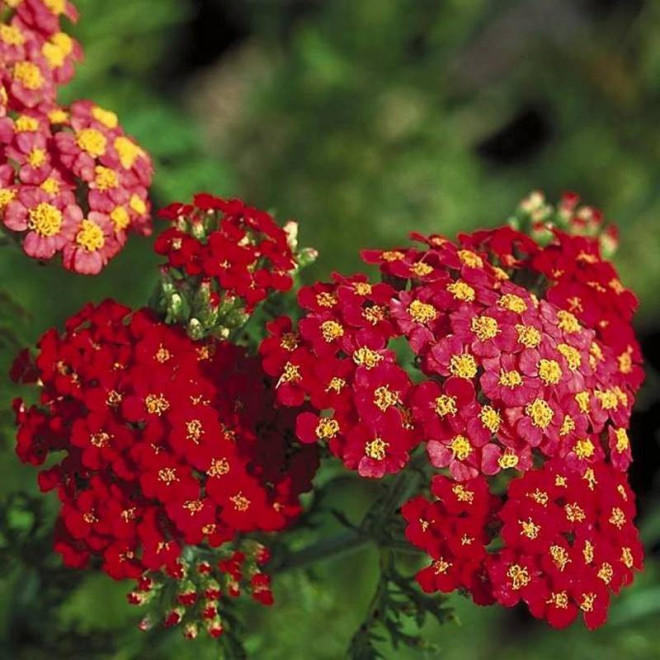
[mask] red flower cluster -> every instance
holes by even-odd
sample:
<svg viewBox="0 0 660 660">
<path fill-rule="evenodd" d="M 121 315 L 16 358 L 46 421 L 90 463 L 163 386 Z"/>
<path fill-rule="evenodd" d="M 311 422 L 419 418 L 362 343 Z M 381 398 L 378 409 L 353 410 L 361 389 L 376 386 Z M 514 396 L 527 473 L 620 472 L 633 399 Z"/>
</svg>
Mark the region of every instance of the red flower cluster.
<svg viewBox="0 0 660 660">
<path fill-rule="evenodd" d="M 194 343 L 178 328 L 166 326 L 145 309 L 134 313 L 111 300 L 96 307 L 89 305 L 67 323 L 64 335 L 49 330 L 39 342 L 40 351 L 34 363 L 24 352 L 14 370 L 14 378 L 39 384 L 40 404 L 28 408 L 16 401 L 18 432 L 17 452 L 22 461 L 40 466 L 51 452 L 64 452 L 61 462 L 39 474 L 41 490 L 56 489 L 62 504 L 56 535 L 56 548 L 69 566 L 82 567 L 92 558 L 101 560 L 103 570 L 114 578 L 138 577 L 145 571 L 164 570 L 178 576 L 182 550 L 185 544 L 219 546 L 241 532 L 282 529 L 300 512 L 299 493 L 309 488 L 317 464 L 314 448 L 292 448 L 292 417 L 275 410 L 259 361 L 246 355 L 243 349 L 225 342 Z"/>
<path fill-rule="evenodd" d="M 623 474 L 607 463 L 600 462 L 582 474 L 570 468 L 565 461 L 554 459 L 510 482 L 505 500 L 493 495 L 484 476 L 461 484 L 438 474 L 433 479 L 431 489 L 436 499 L 432 502 L 422 497 L 412 498 L 401 511 L 408 524 L 406 534 L 409 541 L 432 556 L 432 563 L 418 573 L 417 580 L 426 592 L 441 591 L 447 593 L 459 588 L 467 590 L 478 604 L 498 603 L 510 607 L 523 600 L 533 615 L 558 628 L 570 625 L 580 612 L 590 630 L 605 623 L 611 591 L 615 593 L 632 581 L 633 569 L 641 569 L 643 549 L 632 521 L 635 514 L 634 497 Z M 499 549 L 491 552 L 488 546 L 494 542 Z"/>
<path fill-rule="evenodd" d="M 150 217 L 147 193 L 152 177 L 152 163 L 146 152 L 124 133 L 115 114 L 88 101 L 79 101 L 64 109 L 56 104 L 56 87 L 69 81 L 73 74 L 73 62 L 83 56 L 80 46 L 58 28 L 60 13 L 75 19 L 75 9 L 63 0 L 24 0 L 10 3 L 16 9 L 0 27 L 0 49 L 4 53 L 0 97 L 0 218 L 7 229 L 21 234 L 23 249 L 31 257 L 46 260 L 61 252 L 65 268 L 83 274 L 96 274 L 122 249 L 129 229 L 144 235 L 150 233 Z"/>
<path fill-rule="evenodd" d="M 163 622 L 166 627 L 181 625 L 184 636 L 190 639 L 197 637 L 201 625 L 211 637 L 219 637 L 224 631 L 222 616 L 222 603 L 240 596 L 242 590 L 249 592 L 254 600 L 264 605 L 272 605 L 273 597 L 270 587 L 270 577 L 261 570 L 271 557 L 265 546 L 247 540 L 242 545 L 245 551 L 232 551 L 213 565 L 207 560 L 181 561 L 175 578 L 177 582 L 176 588 L 171 590 L 171 581 L 165 581 L 161 574 L 146 572 L 137 581 L 136 588 L 128 594 L 128 602 L 139 607 L 158 601 L 158 611 L 165 612 Z M 144 631 L 154 625 L 154 621 L 147 617 L 139 624 Z"/>
<path fill-rule="evenodd" d="M 277 399 L 282 405 L 302 407 L 295 429 L 302 443 L 326 441 L 331 451 L 364 477 L 379 477 L 403 469 L 413 448 L 424 441 L 431 466 L 446 470 L 457 486 L 480 478 L 488 495 L 488 478 L 500 473 L 525 472 L 550 460 L 558 469 L 572 471 L 573 479 L 598 477 L 601 501 L 610 496 L 613 470 L 625 471 L 632 460 L 627 432 L 633 400 L 643 378 L 640 352 L 630 322 L 637 302 L 633 294 L 622 286 L 612 265 L 601 257 L 597 237 L 577 236 L 552 228 L 544 248 L 522 232 L 507 227 L 460 236 L 458 245 L 440 236 L 413 236 L 423 247 L 363 252 L 364 261 L 378 266 L 384 281 L 376 285 L 363 276 L 343 277 L 300 290 L 299 305 L 307 312 L 294 331 L 290 318 L 280 318 L 269 326 L 270 335 L 261 345 L 264 370 L 277 380 Z M 486 496 L 483 507 L 472 508 L 465 524 L 484 534 L 485 520 L 493 515 Z M 620 552 L 622 540 L 605 527 L 602 535 Z M 412 379 L 403 367 L 407 363 L 420 369 L 420 378 Z M 475 576 L 468 570 L 460 585 L 468 588 Z M 493 585 L 493 597 L 507 604 Z M 526 282 L 537 283 L 533 291 L 522 285 Z M 557 528 L 570 539 L 572 531 Z"/>
<path fill-rule="evenodd" d="M 199 278 L 211 290 L 211 306 L 232 305 L 245 309 L 248 313 L 272 292 L 289 290 L 293 283 L 291 273 L 296 268 L 295 245 L 296 224 L 291 222 L 283 230 L 268 213 L 246 205 L 238 199 L 225 200 L 208 194 L 197 194 L 191 204 L 174 203 L 159 212 L 160 217 L 169 221 L 171 226 L 158 237 L 155 247 L 156 252 L 167 257 L 167 271 L 176 278 L 186 276 Z"/>
</svg>

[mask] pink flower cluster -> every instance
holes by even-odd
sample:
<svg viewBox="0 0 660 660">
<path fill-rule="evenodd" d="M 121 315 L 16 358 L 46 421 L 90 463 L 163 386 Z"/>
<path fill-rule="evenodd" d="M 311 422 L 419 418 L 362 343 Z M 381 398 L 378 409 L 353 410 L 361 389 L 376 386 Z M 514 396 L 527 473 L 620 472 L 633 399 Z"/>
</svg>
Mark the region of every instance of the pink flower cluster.
<svg viewBox="0 0 660 660">
<path fill-rule="evenodd" d="M 57 87 L 69 81 L 74 74 L 74 62 L 82 57 L 81 47 L 59 27 L 60 14 L 75 20 L 75 8 L 63 0 L 24 0 L 7 4 L 15 7 L 0 26 L 0 50 L 3 54 L 0 93 L 0 218 L 5 228 L 20 235 L 25 254 L 46 261 L 61 252 L 64 268 L 85 274 L 97 274 L 124 246 L 129 230 L 145 235 L 151 232 L 148 194 L 153 168 L 148 154 L 123 131 L 115 114 L 88 101 L 76 101 L 70 108 L 60 107 L 56 100 Z"/>
</svg>

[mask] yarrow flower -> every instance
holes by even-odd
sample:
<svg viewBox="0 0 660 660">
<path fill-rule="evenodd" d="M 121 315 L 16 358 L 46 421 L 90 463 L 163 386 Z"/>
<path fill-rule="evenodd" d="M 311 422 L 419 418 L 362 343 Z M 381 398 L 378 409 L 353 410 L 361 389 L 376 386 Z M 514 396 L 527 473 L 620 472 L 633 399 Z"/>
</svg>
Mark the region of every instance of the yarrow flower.
<svg viewBox="0 0 660 660">
<path fill-rule="evenodd" d="M 241 325 L 256 306 L 274 292 L 287 292 L 293 285 L 293 275 L 297 268 L 313 259 L 315 253 L 310 249 L 297 253 L 297 224 L 290 222 L 282 229 L 268 213 L 249 206 L 237 199 L 224 199 L 203 193 L 195 195 L 192 204 L 173 203 L 158 213 L 170 226 L 157 238 L 155 251 L 168 259 L 163 268 L 163 310 L 169 321 L 186 322 L 194 319 L 189 327 L 192 336 L 201 336 L 209 331 L 224 331 Z"/>
<path fill-rule="evenodd" d="M 483 501 L 456 520 L 456 534 L 440 548 L 418 534 L 418 511 L 432 511 L 424 529 L 445 530 L 454 512 L 439 505 L 417 501 L 407 519 L 414 526 L 413 542 L 429 552 L 436 564 L 418 577 L 424 589 L 448 591 L 461 587 L 471 591 L 478 602 L 527 603 L 533 613 L 557 625 L 569 623 L 580 608 L 590 628 L 605 620 L 608 584 L 614 591 L 631 580 L 631 569 L 641 566 L 641 547 L 631 521 L 635 508 L 623 474 L 632 460 L 627 431 L 634 397 L 642 382 L 641 355 L 631 324 L 637 300 L 621 283 L 613 266 L 601 256 L 598 232 L 588 237 L 574 218 L 585 214 L 564 202 L 554 225 L 545 214 L 543 245 L 511 226 L 461 235 L 455 244 L 443 236 L 412 236 L 422 247 L 362 251 L 363 260 L 378 267 L 383 281 L 375 283 L 364 275 L 333 275 L 333 281 L 302 288 L 297 299 L 304 313 L 296 328 L 287 316 L 272 322 L 261 348 L 264 370 L 275 379 L 278 403 L 299 409 L 295 430 L 301 443 L 323 443 L 351 469 L 374 479 L 403 470 L 413 449 L 424 444 L 430 465 L 448 476 L 434 480 L 463 489 L 476 482 Z M 539 589 L 540 559 L 554 544 L 575 555 L 582 540 L 574 523 L 578 517 L 586 539 L 607 557 L 614 570 L 612 578 L 587 584 L 543 582 L 546 591 Z M 514 505 L 514 484 L 539 472 L 567 480 L 569 490 L 547 494 L 552 506 Z M 527 598 L 526 591 L 513 594 L 502 576 L 517 570 L 538 597 L 557 600 L 554 604 Z M 626 516 L 620 527 L 600 523 L 602 516 L 615 514 L 598 509 L 615 501 Z M 492 477 L 500 473 L 510 485 L 505 500 L 489 496 Z M 485 549 L 500 530 L 507 549 L 496 552 Z M 418 367 L 419 378 L 411 379 L 404 367 Z M 563 520 L 573 503 L 575 520 Z M 461 549 L 462 533 L 471 540 Z M 533 236 L 538 226 L 526 227 Z M 532 289 L 523 282 L 538 282 Z"/>
<path fill-rule="evenodd" d="M 51 330 L 41 338 L 36 359 L 23 352 L 13 369 L 13 377 L 39 388 L 39 404 L 29 406 L 17 399 L 15 407 L 18 426 L 17 453 L 23 462 L 42 466 L 51 453 L 57 452 L 59 461 L 38 475 L 42 491 L 56 490 L 61 503 L 54 546 L 68 566 L 83 567 L 93 561 L 114 579 L 165 576 L 181 579 L 190 569 L 186 547 L 196 546 L 227 548 L 240 532 L 281 530 L 300 513 L 299 494 L 308 489 L 317 465 L 316 447 L 295 447 L 292 415 L 276 410 L 258 359 L 247 356 L 244 349 L 223 341 L 192 342 L 180 328 L 166 326 L 147 310 L 133 312 L 111 300 L 97 306 L 89 305 L 67 322 L 64 334 Z M 267 601 L 265 578 L 258 578 L 250 589 Z"/>
<path fill-rule="evenodd" d="M 71 4 L 63 1 L 23 0 L 9 3 L 9 11 L 0 27 L 0 49 L 4 55 L 0 94 L 0 219 L 7 230 L 19 234 L 26 255 L 45 261 L 61 253 L 64 267 L 77 273 L 96 274 L 123 248 L 130 230 L 145 235 L 151 232 L 148 195 L 153 167 L 148 155 L 120 126 L 116 114 L 88 101 L 76 101 L 69 108 L 58 106 L 56 99 L 57 87 L 69 81 L 73 74 L 73 63 L 82 57 L 81 47 L 59 28 L 61 14 L 75 20 L 76 12 Z"/>
</svg>

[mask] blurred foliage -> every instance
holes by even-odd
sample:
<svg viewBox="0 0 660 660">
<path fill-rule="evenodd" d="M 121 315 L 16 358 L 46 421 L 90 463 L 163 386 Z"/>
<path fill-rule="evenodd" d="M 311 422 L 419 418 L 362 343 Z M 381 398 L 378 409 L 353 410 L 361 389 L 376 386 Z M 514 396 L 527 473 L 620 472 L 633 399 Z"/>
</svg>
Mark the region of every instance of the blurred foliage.
<svg viewBox="0 0 660 660">
<path fill-rule="evenodd" d="M 322 255 L 306 277 L 326 277 L 332 267 L 346 272 L 359 268 L 358 247 L 397 244 L 412 230 L 448 233 L 500 223 L 531 188 L 543 187 L 553 199 L 566 189 L 576 190 L 620 224 L 622 243 L 618 261 L 625 282 L 641 294 L 640 328 L 649 335 L 659 327 L 660 243 L 660 48 L 660 4 L 652 0 L 621 3 L 590 0 L 383 0 L 336 1 L 186 0 L 77 1 L 82 17 L 74 31 L 85 47 L 86 59 L 62 101 L 88 97 L 118 112 L 123 125 L 153 154 L 158 168 L 153 194 L 157 206 L 204 189 L 245 196 L 250 202 L 301 221 L 301 243 L 317 247 Z M 2 578 L 0 607 L 0 658 L 217 659 L 218 647 L 210 642 L 185 643 L 178 632 L 137 632 L 138 610 L 125 604 L 126 586 L 94 573 L 65 571 L 49 549 L 54 500 L 36 495 L 35 472 L 20 465 L 13 454 L 9 404 L 16 391 L 0 377 L 0 531 Z M 439 647 L 438 653 L 376 645 L 385 658 L 443 657 L 449 660 L 578 657 L 588 660 L 660 658 L 656 621 L 660 607 L 658 559 L 649 557 L 647 572 L 613 604 L 610 624 L 593 634 L 578 626 L 557 633 L 515 611 L 478 607 L 452 596 L 461 626 L 426 623 L 422 636 Z M 248 608 L 246 645 L 250 658 L 340 659 L 368 612 L 379 581 L 379 554 L 369 546 L 305 571 L 290 571 L 275 579 L 276 606 Z M 136 307 L 146 302 L 154 280 L 155 259 L 148 240 L 134 238 L 99 278 L 84 278 L 40 265 L 3 249 L 0 258 L 0 371 L 6 373 L 17 346 L 33 343 L 50 325 L 59 325 L 85 302 L 111 296 Z M 373 485 L 347 478 L 331 482 L 327 496 L 332 509 L 350 512 L 356 524 L 373 499 Z M 637 459 L 652 471 L 650 446 L 658 440 L 657 390 L 649 384 L 642 400 L 646 436 L 636 440 Z M 660 548 L 660 500 L 657 485 L 644 495 L 643 535 L 649 550 Z M 190 49 L 203 50 L 207 67 L 191 70 L 182 65 Z M 314 533 L 329 536 L 341 526 L 326 513 Z M 218 25 L 206 25 L 202 42 L 196 34 L 208 14 Z"/>
</svg>

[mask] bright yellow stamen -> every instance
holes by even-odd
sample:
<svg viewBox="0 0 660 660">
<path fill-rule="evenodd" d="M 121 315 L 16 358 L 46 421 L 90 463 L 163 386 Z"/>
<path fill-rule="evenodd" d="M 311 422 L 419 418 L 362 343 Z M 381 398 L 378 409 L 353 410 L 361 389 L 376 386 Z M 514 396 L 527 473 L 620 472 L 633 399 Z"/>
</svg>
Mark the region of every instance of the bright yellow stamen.
<svg viewBox="0 0 660 660">
<path fill-rule="evenodd" d="M 513 469 L 518 465 L 519 461 L 519 457 L 515 453 L 513 449 L 509 447 L 507 447 L 499 458 L 498 460 L 498 464 L 501 469 Z"/>
<path fill-rule="evenodd" d="M 43 76 L 39 67 L 31 62 L 23 61 L 24 62 L 19 62 L 14 65 L 13 74 L 14 79 L 24 86 L 26 89 L 34 91 L 41 88 L 45 83 Z"/>
<path fill-rule="evenodd" d="M 340 425 L 334 418 L 326 417 L 320 419 L 315 430 L 315 433 L 318 439 L 332 439 L 340 430 Z"/>
<path fill-rule="evenodd" d="M 125 229 L 129 226 L 130 222 L 129 214 L 123 206 L 116 206 L 110 214 L 110 218 L 114 226 L 115 231 L 119 232 Z"/>
<path fill-rule="evenodd" d="M 522 534 L 531 540 L 533 540 L 537 538 L 540 531 L 540 526 L 534 523 L 530 517 L 527 521 L 519 520 L 522 530 Z"/>
<path fill-rule="evenodd" d="M 277 386 L 278 386 L 284 383 L 295 382 L 301 381 L 301 377 L 299 369 L 299 365 L 295 365 L 290 362 L 286 362 L 284 366 L 283 371 L 278 381 Z"/>
<path fill-rule="evenodd" d="M 42 166 L 46 163 L 47 159 L 45 150 L 41 148 L 36 147 L 31 150 L 27 156 L 27 160 L 29 165 L 34 168 L 38 168 Z"/>
<path fill-rule="evenodd" d="M 67 112 L 61 109 L 56 109 L 49 112 L 48 115 L 49 122 L 52 124 L 62 124 L 68 121 L 69 115 Z"/>
<path fill-rule="evenodd" d="M 525 412 L 532 420 L 533 425 L 542 429 L 546 429 L 550 424 L 554 416 L 554 411 L 545 400 L 536 398 L 532 403 L 527 405 L 525 409 Z"/>
<path fill-rule="evenodd" d="M 105 109 L 98 106 L 92 107 L 91 113 L 94 118 L 106 127 L 110 129 L 116 128 L 118 124 L 118 119 L 117 115 L 113 112 Z"/>
<path fill-rule="evenodd" d="M 372 285 L 366 282 L 357 282 L 353 284 L 353 288 L 356 294 L 360 296 L 369 296 L 372 292 Z"/>
<path fill-rule="evenodd" d="M 316 301 L 319 306 L 329 308 L 335 306 L 338 302 L 337 296 L 331 293 L 327 292 L 322 292 L 316 295 Z"/>
<path fill-rule="evenodd" d="M 554 360 L 544 359 L 540 359 L 537 365 L 539 376 L 546 385 L 556 385 L 561 380 L 562 372 L 559 364 Z"/>
<path fill-rule="evenodd" d="M 501 386 L 508 387 L 512 389 L 520 386 L 523 384 L 523 380 L 522 376 L 519 372 L 515 370 L 509 371 L 502 370 L 500 374 L 499 383 Z"/>
<path fill-rule="evenodd" d="M 482 408 L 479 414 L 480 420 L 485 427 L 493 433 L 496 433 L 499 429 L 502 421 L 499 413 L 493 408 L 485 404 Z"/>
<path fill-rule="evenodd" d="M 575 422 L 571 416 L 567 414 L 563 419 L 561 427 L 559 431 L 559 436 L 564 436 L 574 431 L 576 427 Z"/>
<path fill-rule="evenodd" d="M 381 256 L 385 261 L 390 262 L 397 261 L 403 259 L 405 255 L 399 251 L 386 251 L 381 253 Z"/>
<path fill-rule="evenodd" d="M 622 547 L 622 556 L 621 560 L 627 568 L 631 569 L 634 565 L 634 561 L 632 553 L 630 547 Z"/>
<path fill-rule="evenodd" d="M 474 492 L 469 490 L 462 484 L 457 484 L 452 487 L 452 492 L 456 497 L 458 501 L 472 503 L 474 499 Z"/>
<path fill-rule="evenodd" d="M 419 277 L 424 277 L 432 272 L 433 272 L 433 268 L 427 264 L 423 262 L 417 262 L 411 268 L 412 273 Z"/>
<path fill-rule="evenodd" d="M 480 341 L 486 341 L 495 337 L 499 332 L 499 326 L 496 319 L 488 316 L 479 316 L 481 317 L 476 317 L 471 320 L 471 329 Z"/>
<path fill-rule="evenodd" d="M 620 530 L 625 525 L 626 519 L 625 515 L 622 509 L 616 507 L 612 509 L 610 519 L 609 517 L 609 522 Z"/>
<path fill-rule="evenodd" d="M 16 191 L 9 189 L 0 189 L 0 209 L 4 209 L 16 196 Z"/>
<path fill-rule="evenodd" d="M 587 438 L 582 438 L 577 441 L 573 448 L 576 455 L 581 459 L 586 459 L 590 458 L 594 455 L 595 451 L 595 447 L 591 439 Z"/>
<path fill-rule="evenodd" d="M 386 386 L 380 386 L 374 392 L 374 403 L 380 410 L 384 412 L 399 402 L 399 396 L 397 392 L 393 392 Z"/>
<path fill-rule="evenodd" d="M 552 545 L 550 548 L 550 553 L 554 563 L 562 573 L 566 566 L 571 560 L 568 553 L 566 549 L 561 546 L 557 545 Z"/>
<path fill-rule="evenodd" d="M 464 353 L 457 355 L 453 355 L 450 360 L 449 369 L 450 373 L 460 378 L 471 379 L 476 375 L 478 368 L 475 358 L 469 354 Z"/>
<path fill-rule="evenodd" d="M 515 327 L 518 334 L 518 342 L 527 348 L 536 348 L 541 342 L 541 334 L 538 329 L 532 326 L 527 326 L 523 324 L 517 324 Z"/>
<path fill-rule="evenodd" d="M 25 37 L 18 27 L 4 24 L 0 26 L 0 40 L 6 44 L 12 46 L 22 46 L 25 42 Z"/>
<path fill-rule="evenodd" d="M 353 352 L 353 360 L 356 364 L 365 366 L 368 370 L 378 365 L 382 361 L 383 357 L 382 355 L 366 347 L 362 347 Z"/>
<path fill-rule="evenodd" d="M 93 157 L 98 157 L 105 154 L 107 147 L 107 141 L 104 135 L 96 129 L 86 128 L 79 131 L 76 135 L 76 143 L 78 147 Z"/>
<path fill-rule="evenodd" d="M 140 197 L 136 194 L 133 194 L 129 201 L 129 205 L 131 209 L 139 215 L 143 215 L 147 212 L 147 207 L 145 201 Z"/>
<path fill-rule="evenodd" d="M 331 320 L 323 322 L 320 326 L 321 332 L 324 339 L 328 343 L 340 338 L 344 335 L 344 329 L 338 322 Z"/>
<path fill-rule="evenodd" d="M 447 395 L 441 395 L 435 399 L 435 411 L 440 417 L 444 417 L 448 415 L 455 415 L 457 412 L 456 397 L 452 397 Z"/>
<path fill-rule="evenodd" d="M 580 331 L 581 327 L 578 320 L 571 312 L 564 310 L 560 310 L 557 312 L 558 322 L 558 327 L 563 331 L 569 334 L 572 334 Z"/>
<path fill-rule="evenodd" d="M 511 580 L 512 588 L 516 591 L 530 584 L 531 578 L 526 567 L 521 566 L 517 564 L 512 564 L 507 571 L 507 577 Z"/>
<path fill-rule="evenodd" d="M 57 195 L 60 191 L 60 184 L 55 178 L 49 177 L 44 180 L 42 184 L 40 184 L 40 188 L 50 195 Z"/>
<path fill-rule="evenodd" d="M 612 565 L 608 562 L 604 562 L 601 566 L 597 574 L 597 577 L 602 580 L 605 584 L 609 584 L 613 578 L 614 572 Z"/>
<path fill-rule="evenodd" d="M 100 250 L 104 246 L 105 242 L 103 231 L 94 221 L 85 218 L 81 223 L 81 227 L 76 236 L 76 243 L 85 249 L 89 252 Z"/>
<path fill-rule="evenodd" d="M 39 123 L 37 119 L 33 117 L 26 115 L 21 115 L 16 119 L 15 124 L 15 129 L 17 133 L 26 132 L 36 132 L 39 127 Z"/>
<path fill-rule="evenodd" d="M 144 154 L 143 150 L 128 138 L 124 136 L 119 136 L 114 141 L 114 147 L 118 154 L 121 165 L 126 169 L 130 169 L 139 157 Z"/>
<path fill-rule="evenodd" d="M 436 319 L 438 314 L 436 309 L 431 305 L 418 300 L 413 300 L 407 308 L 407 310 L 413 321 L 417 323 L 424 324 Z"/>
<path fill-rule="evenodd" d="M 145 399 L 145 407 L 150 414 L 155 414 L 159 416 L 169 409 L 170 405 L 168 401 L 163 394 L 149 394 Z"/>
<path fill-rule="evenodd" d="M 590 396 L 590 392 L 585 390 L 586 391 L 579 392 L 575 394 L 575 399 L 581 412 L 584 413 L 589 413 Z"/>
<path fill-rule="evenodd" d="M 518 313 L 522 313 L 528 309 L 527 305 L 521 297 L 514 294 L 503 294 L 498 301 L 498 305 L 510 311 Z"/>
<path fill-rule="evenodd" d="M 104 191 L 115 188 L 119 185 L 119 179 L 116 172 L 109 168 L 102 166 L 95 166 L 95 183 L 99 190 Z"/>
<path fill-rule="evenodd" d="M 566 360 L 571 371 L 576 371 L 581 365 L 581 357 L 579 351 L 573 347 L 569 345 L 565 344 L 559 344 L 556 349 L 563 355 Z"/>
<path fill-rule="evenodd" d="M 586 517 L 584 510 L 576 503 L 567 503 L 564 508 L 566 517 L 570 522 L 583 522 Z"/>
<path fill-rule="evenodd" d="M 447 287 L 447 290 L 452 294 L 455 299 L 467 302 L 473 302 L 476 297 L 476 292 L 471 286 L 464 282 L 460 281 L 450 283 Z"/>
<path fill-rule="evenodd" d="M 451 450 L 455 459 L 460 460 L 465 460 L 472 452 L 472 447 L 469 441 L 465 436 L 457 435 L 452 441 L 450 447 Z"/>
<path fill-rule="evenodd" d="M 481 257 L 473 252 L 469 250 L 459 250 L 457 254 L 462 263 L 470 267 L 477 268 L 483 268 L 483 261 Z"/>
<path fill-rule="evenodd" d="M 559 592 L 552 592 L 547 602 L 548 604 L 553 605 L 561 609 L 567 609 L 570 601 L 568 595 L 566 591 Z"/>
<path fill-rule="evenodd" d="M 41 202 L 35 207 L 29 210 L 29 220 L 28 225 L 31 230 L 42 236 L 47 237 L 56 235 L 60 231 L 63 221 L 62 212 L 50 204 Z"/>
<path fill-rule="evenodd" d="M 626 451 L 630 448 L 630 442 L 625 428 L 619 428 L 614 431 L 616 439 L 616 443 L 615 448 L 617 452 L 622 453 Z"/>
<path fill-rule="evenodd" d="M 365 445 L 365 455 L 377 461 L 381 461 L 385 459 L 386 455 L 386 449 L 390 444 L 377 437 L 372 440 Z"/>
</svg>

